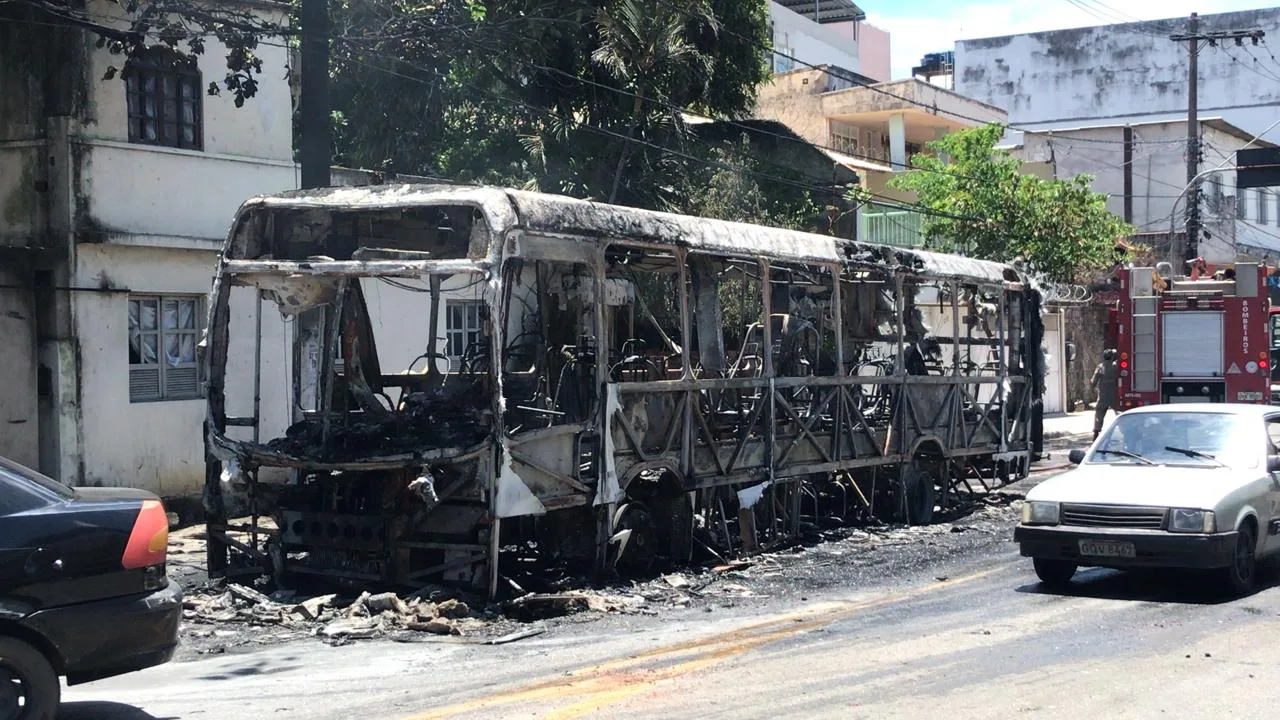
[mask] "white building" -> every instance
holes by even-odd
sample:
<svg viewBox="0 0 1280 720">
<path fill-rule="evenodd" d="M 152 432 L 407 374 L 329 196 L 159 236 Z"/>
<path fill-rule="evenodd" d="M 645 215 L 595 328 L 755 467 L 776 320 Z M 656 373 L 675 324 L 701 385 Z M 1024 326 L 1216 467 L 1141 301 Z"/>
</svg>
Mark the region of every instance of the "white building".
<svg viewBox="0 0 1280 720">
<path fill-rule="evenodd" d="M 1006 109 L 1011 124 L 1035 130 L 1090 125 L 1113 125 L 1185 118 L 1188 104 L 1189 53 L 1187 43 L 1170 40 L 1170 35 L 1187 32 L 1189 18 L 1173 19 L 958 41 L 955 46 L 955 89 L 962 94 Z M 1199 55 L 1198 108 L 1201 117 L 1217 117 L 1254 135 L 1274 124 L 1280 89 L 1280 7 L 1200 16 L 1201 32 L 1259 29 L 1267 33 L 1262 43 L 1202 45 Z M 1280 125 L 1266 134 L 1267 139 L 1280 142 Z"/>
<path fill-rule="evenodd" d="M 776 74 L 813 66 L 835 66 L 877 82 L 889 80 L 890 42 L 888 33 L 865 23 L 865 13 L 850 0 L 772 0 L 769 4 L 774 50 L 773 69 Z"/>
<path fill-rule="evenodd" d="M 258 47 L 263 66 L 257 95 L 237 109 L 229 95 L 208 96 L 205 88 L 225 75 L 225 48 L 212 38 L 195 64 L 164 50 L 122 67 L 116 78 L 102 79 L 123 59 L 95 46 L 96 37 L 82 30 L 0 19 L 0 204 L 0 364 L 8 373 L 0 388 L 0 452 L 70 484 L 139 485 L 169 498 L 198 492 L 204 478 L 202 429 L 205 407 L 196 354 L 213 267 L 235 209 L 247 196 L 296 188 L 299 176 L 292 158 L 292 114 L 287 51 L 280 42 Z M 287 6 L 255 1 L 245 4 L 283 23 Z M 121 12 L 116 3 L 93 0 L 85 11 L 98 18 Z"/>
<path fill-rule="evenodd" d="M 1186 187 L 1185 141 L 1187 133 L 1185 120 L 1131 124 L 1066 127 L 1051 132 L 1014 134 L 1018 141 L 1013 152 L 1026 162 L 1046 165 L 1048 169 L 1040 173 L 1065 179 L 1083 173 L 1094 176 L 1093 190 L 1108 195 L 1108 210 L 1136 226 L 1138 232 L 1152 240 L 1184 229 L 1186 204 L 1192 193 L 1177 199 Z M 1201 214 L 1205 236 L 1200 239 L 1199 252 L 1210 264 L 1235 262 L 1239 253 L 1255 256 L 1280 254 L 1280 194 L 1270 190 L 1237 190 L 1233 171 L 1208 172 L 1233 165 L 1236 151 L 1245 147 L 1274 147 L 1269 141 L 1254 141 L 1252 134 L 1217 117 L 1200 119 L 1205 154 L 1199 170 L 1208 173 L 1202 187 Z M 1126 134 L 1130 150 L 1125 150 Z"/>
</svg>

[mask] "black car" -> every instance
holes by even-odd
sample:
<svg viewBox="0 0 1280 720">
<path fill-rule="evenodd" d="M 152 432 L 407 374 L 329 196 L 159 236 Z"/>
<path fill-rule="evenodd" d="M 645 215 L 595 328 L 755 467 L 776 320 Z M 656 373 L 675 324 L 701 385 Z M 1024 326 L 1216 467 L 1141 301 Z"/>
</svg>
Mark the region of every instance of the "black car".
<svg viewBox="0 0 1280 720">
<path fill-rule="evenodd" d="M 161 501 L 149 492 L 125 488 L 70 488 L 0 456 L 0 720 L 51 720 L 57 716 L 60 693 L 59 675 L 72 685 L 117 675 L 168 662 L 176 648 L 182 596 L 180 588 L 165 576 L 169 518 Z"/>
</svg>

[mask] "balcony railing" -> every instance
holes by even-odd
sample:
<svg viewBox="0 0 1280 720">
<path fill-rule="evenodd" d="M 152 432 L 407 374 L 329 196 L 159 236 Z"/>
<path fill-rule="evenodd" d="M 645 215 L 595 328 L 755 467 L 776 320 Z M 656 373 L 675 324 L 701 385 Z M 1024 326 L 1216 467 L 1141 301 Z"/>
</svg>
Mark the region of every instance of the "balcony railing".
<svg viewBox="0 0 1280 720">
<path fill-rule="evenodd" d="M 859 213 L 859 222 L 858 235 L 859 239 L 868 242 L 887 245 L 918 248 L 924 245 L 923 224 L 923 217 L 919 212 L 882 208 L 872 206 L 865 209 Z"/>
</svg>

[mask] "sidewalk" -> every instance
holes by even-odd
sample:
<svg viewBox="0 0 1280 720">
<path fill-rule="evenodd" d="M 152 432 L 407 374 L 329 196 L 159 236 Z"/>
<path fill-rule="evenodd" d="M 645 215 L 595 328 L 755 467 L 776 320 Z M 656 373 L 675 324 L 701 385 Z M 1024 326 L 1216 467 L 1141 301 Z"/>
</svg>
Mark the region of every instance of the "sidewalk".
<svg viewBox="0 0 1280 720">
<path fill-rule="evenodd" d="M 1043 420 L 1044 440 L 1075 436 L 1092 436 L 1094 413 L 1091 409 L 1083 412 L 1064 414 L 1046 415 Z M 1115 416 L 1109 414 L 1108 421 Z"/>
</svg>

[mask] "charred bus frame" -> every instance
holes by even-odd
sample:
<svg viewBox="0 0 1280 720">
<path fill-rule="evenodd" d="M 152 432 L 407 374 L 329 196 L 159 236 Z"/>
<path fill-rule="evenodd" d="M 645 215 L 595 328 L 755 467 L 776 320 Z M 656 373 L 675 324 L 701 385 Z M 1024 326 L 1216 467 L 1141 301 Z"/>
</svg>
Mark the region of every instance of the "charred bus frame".
<svg viewBox="0 0 1280 720">
<path fill-rule="evenodd" d="M 210 573 L 296 573 L 369 584 L 463 583 L 497 590 L 501 548 L 521 541 L 547 559 L 592 562 L 599 568 L 688 560 L 698 546 L 724 557 L 795 537 L 807 522 L 874 514 L 922 523 L 961 495 L 1023 477 L 1040 449 L 1040 397 L 1043 387 L 1039 293 L 1015 266 L 777 229 L 604 205 L 556 196 L 502 189 L 443 186 L 383 186 L 302 191 L 251 199 L 238 212 L 218 268 L 203 351 L 208 381 L 206 506 Z M 397 352 L 416 355 L 400 373 L 383 372 Z M 273 412 L 263 393 L 287 393 L 288 410 Z M 473 300 L 450 304 L 459 291 Z"/>
</svg>

